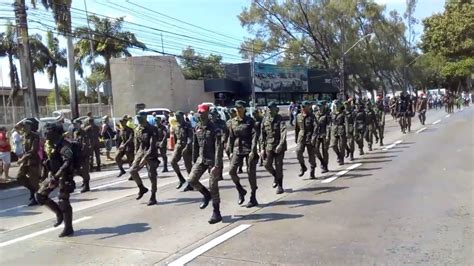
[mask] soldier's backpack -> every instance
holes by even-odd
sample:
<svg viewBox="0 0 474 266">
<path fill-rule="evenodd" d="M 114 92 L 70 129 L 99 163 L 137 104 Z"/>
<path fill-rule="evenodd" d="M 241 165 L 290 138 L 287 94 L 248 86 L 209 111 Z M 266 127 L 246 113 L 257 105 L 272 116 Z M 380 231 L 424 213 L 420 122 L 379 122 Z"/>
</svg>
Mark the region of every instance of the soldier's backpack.
<svg viewBox="0 0 474 266">
<path fill-rule="evenodd" d="M 82 147 L 80 143 L 75 141 L 69 141 L 70 145 L 73 155 L 73 168 L 76 170 L 80 169 L 82 162 L 83 158 L 84 159 L 82 155 Z"/>
</svg>

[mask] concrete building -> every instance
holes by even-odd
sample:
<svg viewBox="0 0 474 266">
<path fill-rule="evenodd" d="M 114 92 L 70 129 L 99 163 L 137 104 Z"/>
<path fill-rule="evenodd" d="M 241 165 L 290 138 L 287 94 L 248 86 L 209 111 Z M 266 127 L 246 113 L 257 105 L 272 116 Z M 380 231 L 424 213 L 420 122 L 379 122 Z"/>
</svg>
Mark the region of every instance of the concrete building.
<svg viewBox="0 0 474 266">
<path fill-rule="evenodd" d="M 112 90 L 114 101 L 114 112 L 117 117 L 127 114 L 136 114 L 136 104 L 145 104 L 147 108 L 167 108 L 171 110 L 180 110 L 184 111 L 195 110 L 198 104 L 204 102 L 214 102 L 214 94 L 204 92 L 204 80 L 186 80 L 177 62 L 175 57 L 167 56 L 145 56 L 143 57 L 115 58 L 111 60 Z"/>
</svg>

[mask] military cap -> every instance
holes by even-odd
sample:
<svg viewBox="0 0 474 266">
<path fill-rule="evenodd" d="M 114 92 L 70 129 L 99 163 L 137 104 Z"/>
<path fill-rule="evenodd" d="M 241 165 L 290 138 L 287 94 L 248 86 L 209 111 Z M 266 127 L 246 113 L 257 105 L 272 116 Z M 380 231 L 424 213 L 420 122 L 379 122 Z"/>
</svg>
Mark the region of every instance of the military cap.
<svg viewBox="0 0 474 266">
<path fill-rule="evenodd" d="M 246 107 L 246 102 L 242 100 L 237 100 L 235 103 L 235 107 Z"/>
<path fill-rule="evenodd" d="M 138 113 L 137 116 L 145 116 L 146 117 L 148 115 L 147 112 L 142 111 Z"/>
<path fill-rule="evenodd" d="M 310 102 L 305 100 L 306 101 L 303 101 L 301 105 L 304 106 L 309 106 L 312 104 Z"/>
<path fill-rule="evenodd" d="M 83 122 L 79 119 L 74 119 L 73 122 L 74 124 L 78 124 L 81 125 L 82 123 Z"/>
<path fill-rule="evenodd" d="M 184 114 L 184 112 L 178 110 L 178 111 L 175 112 L 175 116 L 183 116 Z"/>
<path fill-rule="evenodd" d="M 269 102 L 267 106 L 269 109 L 273 109 L 278 108 L 277 104 L 273 101 Z"/>
<path fill-rule="evenodd" d="M 32 121 L 28 119 L 24 119 L 23 123 L 22 121 L 23 125 L 30 124 L 28 125 L 33 125 L 33 122 Z"/>
</svg>

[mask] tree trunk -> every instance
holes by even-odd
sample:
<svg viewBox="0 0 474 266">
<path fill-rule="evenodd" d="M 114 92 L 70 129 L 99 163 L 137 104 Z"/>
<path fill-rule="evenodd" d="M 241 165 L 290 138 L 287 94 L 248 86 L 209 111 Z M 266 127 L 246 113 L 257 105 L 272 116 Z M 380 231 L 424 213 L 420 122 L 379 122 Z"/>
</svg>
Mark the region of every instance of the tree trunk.
<svg viewBox="0 0 474 266">
<path fill-rule="evenodd" d="M 56 70 L 56 66 L 54 66 L 53 73 L 54 84 L 55 98 L 55 109 L 58 110 L 58 108 L 61 104 L 60 99 L 60 94 L 58 82 Z"/>
</svg>

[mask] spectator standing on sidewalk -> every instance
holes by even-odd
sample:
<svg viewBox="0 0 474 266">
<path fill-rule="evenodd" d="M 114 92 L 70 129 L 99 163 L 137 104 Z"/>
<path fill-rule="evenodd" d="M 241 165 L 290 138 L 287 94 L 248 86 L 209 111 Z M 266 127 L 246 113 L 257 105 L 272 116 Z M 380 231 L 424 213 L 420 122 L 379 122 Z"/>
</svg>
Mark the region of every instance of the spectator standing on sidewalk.
<svg viewBox="0 0 474 266">
<path fill-rule="evenodd" d="M 296 104 L 292 101 L 289 107 L 288 112 L 289 110 L 290 124 L 292 126 L 294 126 L 294 122 L 293 124 L 295 118 L 294 111 L 296 107 Z"/>
<path fill-rule="evenodd" d="M 7 131 L 5 127 L 0 127 L 0 160 L 2 164 L 1 171 L 2 169 L 3 174 L 3 178 L 6 179 L 10 178 L 9 175 L 9 170 L 11 162 L 11 146 L 9 140 L 8 141 Z"/>
<path fill-rule="evenodd" d="M 13 151 L 19 159 L 23 156 L 24 152 L 23 142 L 23 138 L 20 131 L 21 131 L 21 127 L 20 125 L 16 125 L 13 130 L 12 132 L 11 139 L 11 143 L 13 147 Z"/>
</svg>

